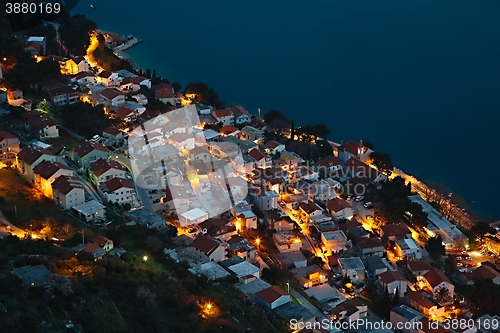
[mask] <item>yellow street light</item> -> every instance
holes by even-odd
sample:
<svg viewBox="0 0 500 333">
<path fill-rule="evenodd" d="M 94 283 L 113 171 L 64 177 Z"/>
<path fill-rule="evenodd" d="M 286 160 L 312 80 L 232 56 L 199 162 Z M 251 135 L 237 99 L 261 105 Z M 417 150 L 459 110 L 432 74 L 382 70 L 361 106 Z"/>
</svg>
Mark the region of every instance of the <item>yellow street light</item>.
<svg viewBox="0 0 500 333">
<path fill-rule="evenodd" d="M 144 255 L 142 259 L 143 259 L 144 263 L 145 262 L 148 260 L 148 256 L 146 255 Z"/>
</svg>

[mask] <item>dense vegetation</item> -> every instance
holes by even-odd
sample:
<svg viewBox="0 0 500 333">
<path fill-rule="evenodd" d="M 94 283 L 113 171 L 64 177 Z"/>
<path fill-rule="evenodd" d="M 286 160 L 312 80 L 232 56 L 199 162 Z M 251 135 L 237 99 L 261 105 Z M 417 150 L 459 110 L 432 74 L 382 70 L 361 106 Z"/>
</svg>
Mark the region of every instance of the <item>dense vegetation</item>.
<svg viewBox="0 0 500 333">
<path fill-rule="evenodd" d="M 87 19 L 84 15 L 77 14 L 72 16 L 67 15 L 61 18 L 61 24 L 59 30 L 61 40 L 70 52 L 75 55 L 84 55 L 89 43 L 89 32 L 97 29 L 97 24 L 91 20 Z"/>
<path fill-rule="evenodd" d="M 105 128 L 109 126 L 109 121 L 107 117 L 104 113 L 103 105 L 94 106 L 81 102 L 54 109 L 54 115 L 61 121 L 63 126 L 74 132 L 87 138 L 92 138 L 96 133 L 100 134 Z"/>
</svg>

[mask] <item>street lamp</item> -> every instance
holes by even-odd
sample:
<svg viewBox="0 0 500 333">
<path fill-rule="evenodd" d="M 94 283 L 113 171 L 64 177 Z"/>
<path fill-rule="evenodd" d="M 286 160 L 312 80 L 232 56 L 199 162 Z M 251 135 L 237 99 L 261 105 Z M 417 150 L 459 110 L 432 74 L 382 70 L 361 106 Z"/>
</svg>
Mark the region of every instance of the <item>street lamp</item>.
<svg viewBox="0 0 500 333">
<path fill-rule="evenodd" d="M 290 294 L 290 287 L 289 282 L 286 283 L 287 285 L 288 294 Z"/>
<path fill-rule="evenodd" d="M 144 255 L 142 259 L 143 259 L 144 263 L 145 262 L 148 260 L 148 256 L 146 255 Z"/>
</svg>

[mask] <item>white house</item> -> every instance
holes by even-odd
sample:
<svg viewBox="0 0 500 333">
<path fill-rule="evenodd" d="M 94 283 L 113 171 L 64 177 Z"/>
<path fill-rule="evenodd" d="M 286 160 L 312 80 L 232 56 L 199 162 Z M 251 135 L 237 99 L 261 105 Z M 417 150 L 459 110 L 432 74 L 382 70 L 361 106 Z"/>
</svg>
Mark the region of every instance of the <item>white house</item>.
<svg viewBox="0 0 500 333">
<path fill-rule="evenodd" d="M 222 109 L 220 110 L 214 110 L 213 109 L 212 114 L 217 121 L 218 122 L 222 123 L 224 127 L 225 126 L 232 125 L 234 119 L 230 109 Z"/>
<path fill-rule="evenodd" d="M 17 154 L 20 150 L 20 142 L 18 137 L 8 132 L 4 131 L 0 131 L 0 161 L 9 160 L 14 159 Z"/>
<path fill-rule="evenodd" d="M 94 200 L 90 200 L 79 205 L 72 207 L 72 212 L 74 216 L 83 221 L 88 223 L 91 222 L 93 223 L 97 221 L 103 220 L 106 218 L 105 213 L 105 206 L 98 202 Z M 111 246 L 112 249 L 112 243 Z"/>
<path fill-rule="evenodd" d="M 250 115 L 243 107 L 239 106 L 235 106 L 230 109 L 232 114 L 233 114 L 234 124 L 239 125 L 246 123 L 248 123 L 252 120 Z"/>
<path fill-rule="evenodd" d="M 128 179 L 120 178 L 111 178 L 103 183 L 99 186 L 98 191 L 105 202 L 110 202 L 122 204 L 128 203 L 133 205 L 135 196 L 135 188 L 133 184 Z"/>
<path fill-rule="evenodd" d="M 125 93 L 113 88 L 108 88 L 101 91 L 100 94 L 101 97 L 104 98 L 105 104 L 107 106 L 120 106 L 125 103 Z"/>
<path fill-rule="evenodd" d="M 73 176 L 66 176 L 62 175 L 55 180 L 52 184 L 53 197 L 56 204 L 60 205 L 65 209 L 69 209 L 77 205 L 79 205 L 85 202 L 85 192 L 81 181 L 77 178 Z"/>
<path fill-rule="evenodd" d="M 448 290 L 450 298 L 454 296 L 454 286 L 447 276 L 441 271 L 433 268 L 423 275 L 421 280 L 434 295 L 439 289 L 444 288 Z"/>
<path fill-rule="evenodd" d="M 409 282 L 399 271 L 386 271 L 378 275 L 378 280 L 380 285 L 383 290 L 387 289 L 389 294 L 394 294 L 397 290 L 399 296 L 402 297 L 406 293 Z"/>
<path fill-rule="evenodd" d="M 337 230 L 333 231 L 326 231 L 321 233 L 321 241 L 330 252 L 336 253 L 340 251 L 345 249 L 350 246 L 350 244 L 346 236 L 342 230 Z"/>
<path fill-rule="evenodd" d="M 255 162 L 255 167 L 263 169 L 272 167 L 272 160 L 270 156 L 266 153 L 260 150 L 260 149 L 255 148 L 247 152 L 249 157 L 251 157 Z"/>
<path fill-rule="evenodd" d="M 339 267 L 343 276 L 348 276 L 354 283 L 363 282 L 365 279 L 366 275 L 365 271 L 365 267 L 363 263 L 359 257 L 354 257 L 350 258 L 338 258 Z"/>
<path fill-rule="evenodd" d="M 212 239 L 206 236 L 200 234 L 196 238 L 191 244 L 191 247 L 195 248 L 199 254 L 200 257 L 203 261 L 208 262 L 210 261 L 217 262 L 223 261 L 226 257 L 225 254 L 225 250 L 224 246 L 223 246 Z"/>
<path fill-rule="evenodd" d="M 361 319 L 367 316 L 367 305 L 359 298 L 355 298 L 346 300 L 339 304 L 334 307 L 331 311 L 332 316 L 334 321 L 343 321 L 350 322 L 348 321 L 354 322 L 359 319 Z"/>
<path fill-rule="evenodd" d="M 339 159 L 333 156 L 330 157 L 321 159 L 318 162 L 319 167 L 325 171 L 325 175 L 328 175 L 332 173 L 337 172 L 341 170 L 341 163 Z"/>
<path fill-rule="evenodd" d="M 285 304 L 289 303 L 291 300 L 290 295 L 283 290 L 277 286 L 272 286 L 262 290 L 256 293 L 260 302 L 265 306 L 271 309 L 273 309 Z"/>
<path fill-rule="evenodd" d="M 90 179 L 94 185 L 97 185 L 113 178 L 126 178 L 126 171 L 124 167 L 120 165 L 117 161 L 104 159 L 100 159 L 91 163 L 88 170 Z"/>
<path fill-rule="evenodd" d="M 155 98 L 162 102 L 166 104 L 168 103 L 174 106 L 176 105 L 174 90 L 170 84 L 162 83 L 155 85 L 152 87 L 154 91 L 155 95 Z"/>
<path fill-rule="evenodd" d="M 336 199 L 329 200 L 326 204 L 326 210 L 337 220 L 343 219 L 350 220 L 353 218 L 353 210 L 351 205 L 346 201 L 335 198 Z"/>
<path fill-rule="evenodd" d="M 54 162 L 46 160 L 41 162 L 33 169 L 35 186 L 39 188 L 46 197 L 53 199 L 53 195 L 52 186 L 53 181 L 62 175 L 70 176 L 74 175 L 74 171 L 69 167 L 59 162 Z"/>
<path fill-rule="evenodd" d="M 16 162 L 19 172 L 23 174 L 32 181 L 34 181 L 34 175 L 33 170 L 41 161 L 46 160 L 55 162 L 57 158 L 53 153 L 49 151 L 42 148 L 35 148 L 28 146 L 21 149 L 21 150 L 16 157 Z"/>
</svg>

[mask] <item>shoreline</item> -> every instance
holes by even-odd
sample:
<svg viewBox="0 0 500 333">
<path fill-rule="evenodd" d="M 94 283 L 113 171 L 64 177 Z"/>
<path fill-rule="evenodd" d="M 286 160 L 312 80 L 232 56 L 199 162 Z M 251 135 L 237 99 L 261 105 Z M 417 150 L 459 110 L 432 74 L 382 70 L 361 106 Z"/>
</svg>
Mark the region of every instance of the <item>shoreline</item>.
<svg viewBox="0 0 500 333">
<path fill-rule="evenodd" d="M 137 38 L 133 35 L 128 35 L 132 37 L 132 38 L 126 41 L 126 42 L 115 47 L 110 47 L 108 46 L 115 56 L 116 56 L 120 59 L 127 61 L 138 74 L 140 74 L 143 72 L 143 68 L 141 66 L 125 53 L 125 51 L 130 49 L 135 46 L 145 41 Z M 97 28 L 96 32 L 103 34 L 107 33 L 122 36 L 126 36 L 120 34 L 105 30 Z"/>
</svg>

